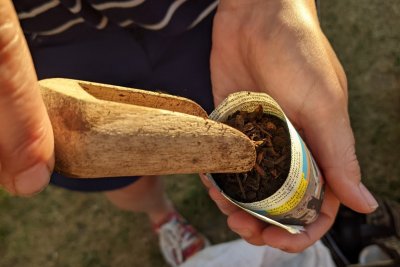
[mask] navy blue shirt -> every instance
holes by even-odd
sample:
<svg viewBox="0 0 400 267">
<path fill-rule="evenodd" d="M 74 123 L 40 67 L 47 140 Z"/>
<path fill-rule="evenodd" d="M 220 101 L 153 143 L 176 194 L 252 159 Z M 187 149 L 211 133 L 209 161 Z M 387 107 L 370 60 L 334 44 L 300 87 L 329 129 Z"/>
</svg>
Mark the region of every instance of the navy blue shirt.
<svg viewBox="0 0 400 267">
<path fill-rule="evenodd" d="M 156 31 L 165 34 L 178 34 L 195 26 L 214 11 L 218 4 L 218 0 L 119 0 L 115 1 L 107 0 L 13 0 L 20 22 L 25 34 L 37 36 L 48 36 L 61 35 L 73 31 L 79 31 L 79 27 L 87 26 L 100 30 L 112 27 L 124 27 L 128 28 L 139 27 L 152 31 Z"/>
</svg>

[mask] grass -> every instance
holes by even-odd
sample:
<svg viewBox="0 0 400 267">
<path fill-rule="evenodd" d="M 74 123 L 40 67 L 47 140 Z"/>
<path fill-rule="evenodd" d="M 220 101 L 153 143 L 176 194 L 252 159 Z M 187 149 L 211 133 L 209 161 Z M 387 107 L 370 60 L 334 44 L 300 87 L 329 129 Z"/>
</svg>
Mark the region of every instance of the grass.
<svg viewBox="0 0 400 267">
<path fill-rule="evenodd" d="M 374 192 L 400 200 L 400 139 L 400 33 L 399 28 L 400 2 L 396 0 L 339 0 L 335 1 L 321 1 L 321 25 L 336 51 L 348 75 L 350 103 L 349 110 L 356 139 L 357 151 L 362 169 L 364 181 Z M 12 198 L 6 193 L 0 190 L 0 267 L 7 267 L 95 267 L 116 266 L 120 267 L 151 266 L 165 266 L 157 247 L 157 242 L 145 217 L 141 214 L 133 214 L 116 210 L 101 194 L 85 194 L 70 192 L 54 187 L 48 187 L 45 191 L 33 198 Z M 213 243 L 223 242 L 237 237 L 227 229 L 225 219 L 208 197 L 202 185 L 195 176 L 166 176 L 168 190 L 179 210 L 210 238 Z"/>
<path fill-rule="evenodd" d="M 51 186 L 40 194 L 32 198 L 13 198 L 3 191 L 0 191 L 0 214 L 2 214 L 0 222 L 0 266 L 67 267 L 145 266 L 166 266 L 159 253 L 157 241 L 144 215 L 118 211 L 100 194 L 86 194 L 71 192 Z M 210 238 L 213 243 L 217 243 L 233 239 L 235 235 L 226 228 L 225 219 L 209 198 L 203 186 L 195 175 L 180 175 L 165 177 L 169 193 L 180 211 L 187 217 Z"/>
<path fill-rule="evenodd" d="M 350 106 L 349 110 L 356 141 L 357 152 L 363 175 L 364 182 L 376 193 L 400 200 L 400 168 L 398 162 L 400 155 L 400 39 L 399 27 L 400 3 L 395 0 L 383 1 L 375 0 L 361 1 L 342 0 L 338 1 L 322 1 L 322 27 L 330 40 L 342 63 L 348 76 Z"/>
</svg>

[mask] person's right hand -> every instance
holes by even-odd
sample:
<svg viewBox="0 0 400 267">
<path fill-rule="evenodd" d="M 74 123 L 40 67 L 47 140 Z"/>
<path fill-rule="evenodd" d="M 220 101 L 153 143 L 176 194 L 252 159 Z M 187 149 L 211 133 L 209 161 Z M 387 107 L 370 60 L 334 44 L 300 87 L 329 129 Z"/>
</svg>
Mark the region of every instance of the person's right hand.
<svg viewBox="0 0 400 267">
<path fill-rule="evenodd" d="M 54 165 L 54 144 L 52 127 L 39 91 L 38 82 L 31 57 L 14 9 L 10 0 L 0 0 L 0 185 L 12 194 L 24 196 L 31 195 L 40 191 L 48 184 L 51 171 Z"/>
</svg>

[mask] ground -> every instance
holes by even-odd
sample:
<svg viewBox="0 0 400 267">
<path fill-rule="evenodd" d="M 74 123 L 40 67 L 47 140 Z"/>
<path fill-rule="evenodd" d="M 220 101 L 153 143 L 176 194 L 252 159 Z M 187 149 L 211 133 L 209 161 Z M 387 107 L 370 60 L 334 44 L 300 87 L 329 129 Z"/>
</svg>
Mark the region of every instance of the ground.
<svg viewBox="0 0 400 267">
<path fill-rule="evenodd" d="M 350 101 L 349 108 L 352 123 L 356 138 L 357 153 L 361 164 L 364 181 L 373 192 L 400 200 L 400 101 L 400 2 L 396 0 L 341 0 L 331 1 L 321 0 L 321 25 L 339 57 L 348 76 Z M 144 215 L 118 211 L 100 194 L 85 194 L 70 192 L 54 187 L 49 187 L 35 198 L 12 198 L 6 193 L 0 190 L 0 267 L 7 267 L 65 267 L 69 266 L 96 267 L 116 266 L 120 267 L 153 266 L 165 266 L 157 247 L 157 242 Z M 230 240 L 237 237 L 227 229 L 225 219 L 210 200 L 196 175 L 166 177 L 168 189 L 179 210 L 215 243 Z"/>
</svg>

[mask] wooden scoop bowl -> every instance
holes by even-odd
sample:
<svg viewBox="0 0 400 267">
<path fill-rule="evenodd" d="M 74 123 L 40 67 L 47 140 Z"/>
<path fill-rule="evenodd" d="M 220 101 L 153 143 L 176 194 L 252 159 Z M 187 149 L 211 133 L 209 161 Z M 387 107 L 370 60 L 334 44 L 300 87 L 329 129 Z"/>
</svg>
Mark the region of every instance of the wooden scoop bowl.
<svg viewBox="0 0 400 267">
<path fill-rule="evenodd" d="M 56 160 L 55 171 L 69 177 L 87 178 L 190 173 L 204 173 L 247 172 L 254 166 L 256 155 L 254 145 L 247 136 L 235 129 L 207 118 L 207 113 L 196 103 L 187 99 L 170 95 L 116 86 L 69 79 L 54 78 L 39 81 L 41 92 L 49 114 L 55 137 L 55 156 Z"/>
</svg>

